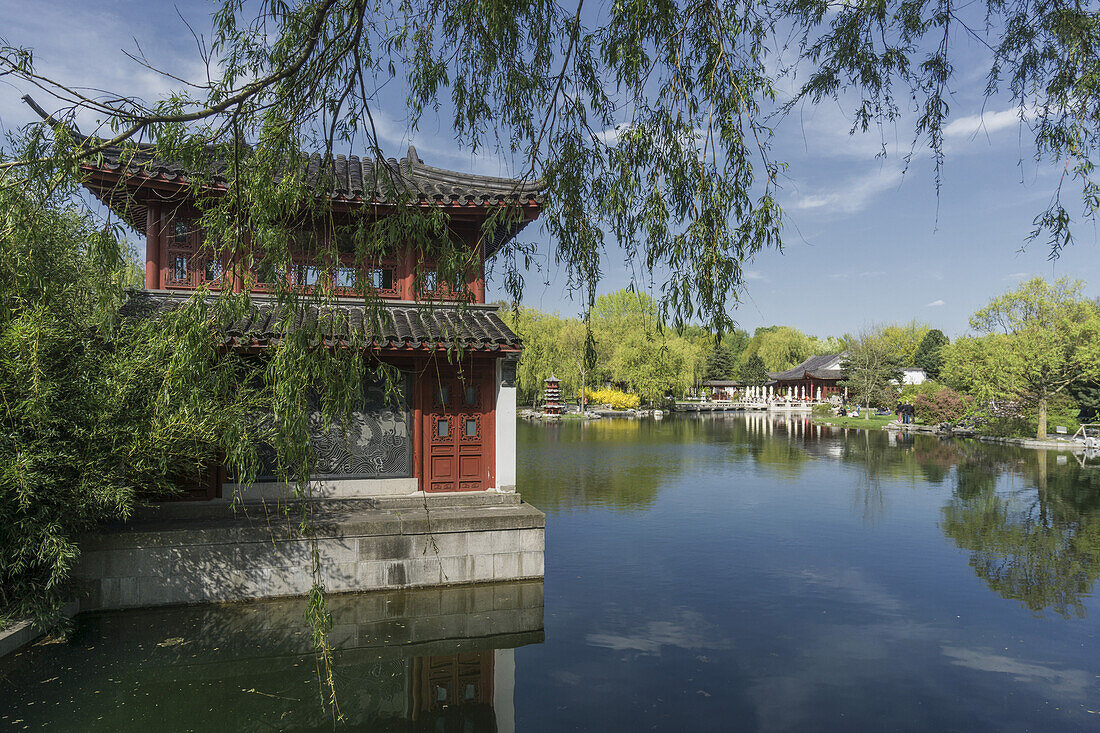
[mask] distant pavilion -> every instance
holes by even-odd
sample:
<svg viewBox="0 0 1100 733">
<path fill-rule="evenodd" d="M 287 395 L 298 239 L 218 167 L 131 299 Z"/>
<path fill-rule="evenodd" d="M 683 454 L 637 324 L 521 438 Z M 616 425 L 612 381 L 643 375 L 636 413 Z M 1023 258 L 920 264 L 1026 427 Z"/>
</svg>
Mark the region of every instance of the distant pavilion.
<svg viewBox="0 0 1100 733">
<path fill-rule="evenodd" d="M 841 362 L 847 355 L 843 353 L 813 356 L 793 368 L 782 372 L 769 373 L 769 385 L 773 386 L 776 395 L 796 399 L 814 400 L 818 399 L 827 400 L 833 395 L 844 396 L 845 388 L 839 384 L 846 376 L 841 367 Z"/>
<path fill-rule="evenodd" d="M 719 401 L 726 400 L 733 400 L 738 392 L 744 385 L 744 383 L 736 380 L 707 380 L 702 383 L 702 388 L 710 390 L 710 399 Z"/>
</svg>

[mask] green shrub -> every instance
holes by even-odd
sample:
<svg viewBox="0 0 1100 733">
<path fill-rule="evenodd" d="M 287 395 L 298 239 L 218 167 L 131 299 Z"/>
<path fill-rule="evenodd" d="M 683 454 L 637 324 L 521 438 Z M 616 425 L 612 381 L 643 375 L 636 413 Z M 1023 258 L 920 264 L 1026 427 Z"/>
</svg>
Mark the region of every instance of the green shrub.
<svg viewBox="0 0 1100 733">
<path fill-rule="evenodd" d="M 953 424 L 957 422 L 972 411 L 973 399 L 947 387 L 939 386 L 934 390 L 918 393 L 912 398 L 911 402 L 915 409 L 918 422 L 926 424 L 937 424 L 945 422 Z"/>
<path fill-rule="evenodd" d="M 815 417 L 833 417 L 835 414 L 834 410 L 831 405 L 825 404 L 817 404 L 812 406 L 812 415 Z"/>
</svg>

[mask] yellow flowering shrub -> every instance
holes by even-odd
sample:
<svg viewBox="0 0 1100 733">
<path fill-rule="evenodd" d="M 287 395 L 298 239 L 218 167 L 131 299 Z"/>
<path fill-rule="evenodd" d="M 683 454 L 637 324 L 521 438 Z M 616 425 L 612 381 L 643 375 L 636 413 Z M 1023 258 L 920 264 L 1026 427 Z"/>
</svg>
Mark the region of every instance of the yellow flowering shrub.
<svg viewBox="0 0 1100 733">
<path fill-rule="evenodd" d="M 601 404 L 610 406 L 613 409 L 629 409 L 638 408 L 640 404 L 640 395 L 629 393 L 610 388 L 602 388 L 597 390 L 585 389 L 586 400 L 590 404 Z"/>
</svg>

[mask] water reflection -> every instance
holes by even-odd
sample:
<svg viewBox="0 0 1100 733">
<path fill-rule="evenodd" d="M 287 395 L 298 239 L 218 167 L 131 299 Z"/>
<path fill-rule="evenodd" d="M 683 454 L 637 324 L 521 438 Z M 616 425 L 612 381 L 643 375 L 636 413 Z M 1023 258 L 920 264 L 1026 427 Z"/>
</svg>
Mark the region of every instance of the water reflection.
<svg viewBox="0 0 1100 733">
<path fill-rule="evenodd" d="M 304 618 L 304 599 L 241 604 L 107 613 L 82 617 L 70 642 L 42 643 L 8 659 L 0 670 L 0 695 L 5 701 L 0 724 L 34 728 L 50 725 L 59 730 L 332 730 L 320 697 L 319 673 Z M 514 648 L 543 641 L 543 583 L 514 583 L 333 596 L 327 602 L 332 615 L 337 697 L 344 727 L 384 731 L 514 731 Z"/>
<path fill-rule="evenodd" d="M 662 485 L 677 476 L 711 470 L 711 463 L 723 462 L 732 481 L 748 467 L 781 481 L 801 481 L 815 458 L 838 462 L 848 470 L 851 512 L 871 529 L 890 515 L 888 484 L 904 482 L 919 486 L 950 486 L 951 496 L 942 510 L 941 530 L 956 546 L 970 553 L 969 563 L 977 577 L 1002 597 L 1022 602 L 1028 609 L 1072 616 L 1086 613 L 1082 599 L 1090 594 L 1100 573 L 1100 460 L 964 440 L 820 426 L 807 417 L 753 414 L 722 416 L 680 416 L 662 423 L 609 419 L 588 424 L 521 425 L 521 443 L 537 443 L 538 451 L 523 455 L 531 469 L 522 475 L 520 489 L 533 504 L 549 510 L 599 506 L 622 510 L 646 510 L 657 501 Z"/>
<path fill-rule="evenodd" d="M 977 576 L 1002 597 L 1017 601 L 1034 612 L 1049 611 L 1065 617 L 1086 615 L 1083 599 L 1089 596 L 1100 573 L 1100 460 L 1053 451 L 1033 451 L 966 440 L 946 440 L 926 435 L 893 435 L 884 431 L 837 430 L 824 434 L 824 441 L 839 441 L 839 459 L 856 467 L 857 475 L 852 504 L 853 512 L 869 525 L 875 525 L 886 513 L 883 480 L 911 479 L 936 484 L 952 481 L 952 496 L 942 510 L 941 530 L 960 548 L 970 552 L 969 564 Z"/>
<path fill-rule="evenodd" d="M 960 465 L 954 497 L 943 509 L 942 531 L 961 548 L 970 552 L 970 564 L 979 578 L 1003 597 L 1017 600 L 1034 612 L 1048 610 L 1065 617 L 1083 617 L 1086 611 L 1083 599 L 1092 593 L 1094 583 L 1100 575 L 1100 468 L 1067 461 L 1058 466 L 1056 456 L 1038 450 L 1031 461 L 1009 461 L 999 466 L 985 462 Z M 1021 483 L 999 487 L 998 477 L 1007 473 L 1023 479 Z"/>
</svg>

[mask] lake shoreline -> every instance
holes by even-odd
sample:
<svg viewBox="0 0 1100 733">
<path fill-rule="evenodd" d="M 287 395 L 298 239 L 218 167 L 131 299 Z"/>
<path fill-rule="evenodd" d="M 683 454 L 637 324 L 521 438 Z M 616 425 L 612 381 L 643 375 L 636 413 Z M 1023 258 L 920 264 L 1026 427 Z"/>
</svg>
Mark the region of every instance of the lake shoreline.
<svg viewBox="0 0 1100 733">
<path fill-rule="evenodd" d="M 892 432 L 934 435 L 959 439 L 971 439 L 986 443 L 1012 446 L 1040 450 L 1058 450 L 1076 452 L 1083 452 L 1085 448 L 1084 444 L 1067 440 L 1053 439 L 1040 440 L 1035 438 L 1020 438 L 977 434 L 970 431 L 961 432 L 956 430 L 942 431 L 936 426 L 919 424 L 903 425 L 891 420 L 884 423 L 872 418 L 836 418 L 832 419 L 814 418 L 814 423 L 837 427 L 869 429 L 878 428 Z"/>
</svg>

